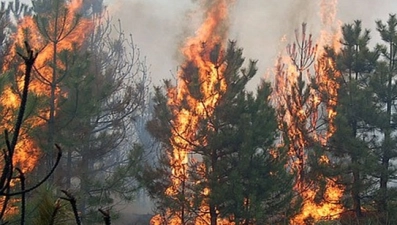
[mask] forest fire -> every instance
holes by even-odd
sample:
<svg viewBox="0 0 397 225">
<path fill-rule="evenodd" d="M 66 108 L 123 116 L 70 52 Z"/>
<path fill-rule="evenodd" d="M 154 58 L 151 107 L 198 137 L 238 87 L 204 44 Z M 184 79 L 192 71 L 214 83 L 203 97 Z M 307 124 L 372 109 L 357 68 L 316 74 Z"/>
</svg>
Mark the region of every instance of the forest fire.
<svg viewBox="0 0 397 225">
<path fill-rule="evenodd" d="M 4 71 L 13 71 L 14 75 L 14 84 L 5 87 L 0 100 L 3 111 L 2 124 L 3 128 L 12 132 L 18 110 L 20 106 L 21 96 L 24 83 L 24 64 L 16 65 L 20 58 L 19 54 L 26 41 L 38 52 L 38 56 L 35 61 L 33 74 L 29 86 L 29 91 L 32 96 L 28 105 L 27 115 L 20 130 L 19 138 L 15 148 L 15 153 L 13 159 L 13 164 L 25 173 L 32 171 L 37 165 L 42 152 L 39 148 L 37 141 L 29 134 L 39 127 L 43 127 L 48 122 L 51 112 L 49 104 L 44 102 L 52 95 L 55 96 L 55 110 L 59 101 L 59 97 L 67 95 L 67 93 L 62 93 L 57 83 L 62 76 L 57 73 L 67 73 L 68 69 L 64 59 L 56 58 L 60 52 L 72 51 L 84 42 L 84 35 L 91 27 L 89 20 L 76 22 L 76 15 L 83 2 L 81 0 L 72 1 L 66 5 L 65 15 L 57 21 L 47 14 L 48 18 L 34 18 L 28 15 L 17 21 L 17 30 L 13 37 L 13 41 L 9 54 L 5 57 Z M 17 209 L 12 207 L 13 211 L 6 212 L 9 215 L 15 213 Z M 43 106 L 35 108 L 31 106 L 32 104 Z M 41 19 L 47 22 L 40 22 Z M 15 185 L 18 182 L 11 182 Z"/>
<path fill-rule="evenodd" d="M 335 130 L 334 122 L 338 85 L 336 79 L 339 75 L 335 69 L 335 62 L 324 56 L 324 47 L 329 46 L 339 49 L 341 36 L 338 28 L 340 24 L 335 21 L 337 1 L 322 1 L 320 14 L 322 22 L 322 30 L 316 46 L 312 40 L 312 36 L 306 34 L 306 24 L 303 24 L 301 33 L 296 31 L 296 43 L 287 47 L 288 56 L 280 57 L 277 63 L 275 90 L 273 97 L 274 101 L 279 109 L 279 120 L 280 128 L 285 132 L 288 139 L 290 160 L 289 168 L 296 173 L 295 189 L 303 200 L 301 212 L 291 220 L 291 224 L 304 224 L 322 220 L 337 219 L 343 210 L 340 200 L 343 194 L 343 188 L 331 179 L 324 177 L 310 178 L 310 167 L 308 163 L 309 154 L 315 154 L 312 149 L 316 143 L 325 146 L 329 138 Z M 332 163 L 325 152 L 317 156 L 317 164 L 327 164 Z M 325 186 L 321 188 L 315 183 L 322 180 L 326 182 Z"/>
<path fill-rule="evenodd" d="M 189 176 L 187 171 L 192 158 L 188 155 L 191 154 L 190 149 L 198 145 L 205 145 L 205 139 L 196 137 L 197 125 L 199 121 L 204 119 L 212 114 L 213 110 L 216 106 L 219 98 L 227 87 L 223 77 L 224 66 L 220 61 L 225 48 L 224 44 L 226 40 L 227 25 L 225 25 L 228 15 L 228 8 L 231 2 L 224 0 L 219 0 L 215 1 L 207 2 L 205 20 L 197 31 L 195 36 L 188 39 L 181 50 L 186 60 L 181 69 L 188 72 L 187 76 L 178 75 L 177 87 L 168 88 L 168 104 L 174 117 L 172 124 L 173 129 L 171 139 L 173 151 L 169 157 L 172 168 L 172 183 L 165 193 L 171 197 L 177 197 L 178 193 L 183 192 L 189 181 Z M 190 223 L 199 224 L 209 224 L 208 208 L 207 204 L 204 200 L 201 204 L 200 209 L 195 218 L 191 219 Z M 167 218 L 166 224 L 186 224 L 187 221 L 184 214 L 184 209 L 182 209 Z M 196 82 L 200 86 L 197 94 L 188 87 L 190 82 Z M 159 215 L 152 219 L 151 224 L 163 224 Z M 211 190 L 206 189 L 203 195 L 207 195 Z M 194 70 L 198 67 L 198 71 Z"/>
<path fill-rule="evenodd" d="M 302 24 L 302 33 L 296 32 L 297 43 L 287 47 L 288 56 L 280 57 L 276 73 L 273 99 L 279 111 L 279 128 L 285 132 L 288 139 L 290 160 L 288 167 L 296 173 L 295 190 L 303 200 L 301 212 L 290 220 L 291 224 L 304 224 L 310 221 L 318 221 L 324 219 L 336 219 L 343 210 L 340 201 L 344 190 L 331 179 L 320 175 L 315 179 L 309 179 L 310 169 L 308 156 L 316 144 L 325 146 L 329 138 L 335 130 L 333 123 L 335 116 L 335 110 L 338 86 L 336 81 L 337 73 L 331 75 L 329 71 L 335 71 L 335 63 L 330 59 L 324 56 L 324 46 L 332 46 L 338 48 L 339 33 L 335 26 L 335 11 L 328 9 L 336 7 L 336 2 L 323 2 L 322 9 L 323 28 L 317 46 L 312 39 L 312 35 L 306 35 L 306 24 Z M 205 21 L 197 32 L 195 37 L 188 39 L 182 51 L 186 59 L 178 78 L 177 86 L 168 86 L 168 105 L 173 116 L 171 123 L 172 133 L 170 140 L 172 147 L 172 152 L 169 156 L 172 175 L 171 184 L 165 192 L 169 197 L 182 202 L 191 201 L 189 196 L 194 194 L 188 192 L 187 187 L 192 185 L 189 176 L 189 170 L 193 161 L 198 160 L 191 156 L 192 150 L 198 146 L 205 146 L 206 138 L 197 134 L 199 121 L 209 118 L 212 114 L 218 100 L 228 88 L 222 76 L 224 67 L 219 61 L 225 48 L 223 44 L 226 38 L 224 21 L 227 17 L 227 2 L 219 0 L 211 4 L 208 9 Z M 157 215 L 151 220 L 151 224 L 214 224 L 209 215 L 210 209 L 205 197 L 200 202 L 200 210 L 195 212 L 195 217 L 186 220 L 189 208 L 193 208 L 193 202 L 175 211 L 164 211 L 165 215 Z M 317 165 L 332 163 L 325 152 L 317 156 Z M 234 222 L 218 219 L 217 224 L 234 224 Z M 211 193 L 211 189 L 205 189 L 203 196 L 207 196 Z M 208 172 L 204 169 L 196 168 L 198 174 Z M 192 88 L 192 84 L 196 84 L 197 89 Z M 320 181 L 326 184 L 319 185 Z M 178 199 L 182 195 L 184 199 Z"/>
<path fill-rule="evenodd" d="M 362 2 L 341 3 L 337 8 L 337 0 L 305 1 L 285 0 L 284 4 L 274 4 L 268 1 L 202 0 L 169 4 L 172 0 L 127 2 L 112 14 L 106 10 L 119 2 L 105 2 L 101 0 L 47 0 L 22 3 L 18 0 L 1 4 L 0 21 L 0 62 L 3 76 L 0 80 L 3 139 L 3 154 L 0 199 L 0 221 L 4 223 L 39 224 L 59 223 L 98 224 L 98 211 L 102 214 L 104 223 L 168 225 L 250 225 L 273 224 L 307 225 L 364 223 L 397 224 L 397 194 L 393 192 L 397 172 L 393 170 L 393 163 L 397 161 L 394 120 L 397 116 L 396 81 L 396 60 L 397 15 L 390 14 L 387 23 L 378 20 L 368 29 L 363 29 L 361 19 L 342 25 L 336 18 L 336 8 L 341 9 L 340 17 L 350 21 L 354 16 L 367 15 Z M 298 29 L 290 36 L 284 35 L 284 43 L 277 43 L 281 34 L 292 26 Z M 284 44 L 275 65 L 269 65 L 268 58 L 274 58 L 276 47 Z M 174 63 L 179 60 L 176 74 L 164 74 Z M 384 2 L 378 2 L 377 9 L 388 5 Z M 350 12 L 352 6 L 357 8 L 358 15 Z M 175 46 L 179 46 L 179 54 L 175 56 Z M 377 36 L 372 39 L 374 24 Z M 295 26 L 297 21 L 302 22 L 300 27 Z"/>
<path fill-rule="evenodd" d="M 67 5 L 68 10 L 66 16 L 57 21 L 56 25 L 54 20 L 49 20 L 48 24 L 40 24 L 39 26 L 32 16 L 26 16 L 18 22 L 18 26 L 10 52 L 7 56 L 4 71 L 12 70 L 14 61 L 19 57 L 17 52 L 26 40 L 39 52 L 38 56 L 35 62 L 35 74 L 30 83 L 29 90 L 38 98 L 51 96 L 51 90 L 50 86 L 58 77 L 56 70 L 50 65 L 55 60 L 56 65 L 63 71 L 67 71 L 66 65 L 61 60 L 57 60 L 55 55 L 66 50 L 72 51 L 84 41 L 84 34 L 88 31 L 91 26 L 89 21 L 84 21 L 77 24 L 75 16 L 83 1 L 77 0 Z M 39 116 L 35 117 L 28 117 L 23 128 L 21 130 L 20 140 L 16 148 L 15 163 L 25 172 L 31 171 L 35 166 L 41 152 L 34 140 L 29 137 L 28 132 L 33 129 L 44 125 L 49 117 L 49 108 L 43 108 L 38 112 Z M 19 106 L 20 93 L 23 87 L 23 64 L 16 69 L 16 83 L 15 87 L 7 87 L 2 95 L 1 104 L 6 109 L 7 115 L 2 123 L 5 128 L 11 130 L 13 125 L 14 117 L 14 113 Z M 61 93 L 60 88 L 56 85 L 55 95 L 64 95 L 67 93 Z M 43 39 L 43 33 L 46 29 L 48 37 Z M 61 23 L 64 27 L 57 31 L 55 27 L 60 26 Z M 65 35 L 69 30 L 73 32 Z M 56 42 L 56 46 L 51 43 Z"/>
</svg>

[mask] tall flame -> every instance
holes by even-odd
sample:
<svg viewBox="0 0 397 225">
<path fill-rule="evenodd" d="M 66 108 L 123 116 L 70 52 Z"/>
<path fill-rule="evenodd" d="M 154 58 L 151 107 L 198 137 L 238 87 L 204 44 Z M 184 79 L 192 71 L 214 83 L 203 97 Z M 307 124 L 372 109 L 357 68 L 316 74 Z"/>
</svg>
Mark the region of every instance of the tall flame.
<svg viewBox="0 0 397 225">
<path fill-rule="evenodd" d="M 66 50 L 72 50 L 82 44 L 84 40 L 84 36 L 91 26 L 89 21 L 85 19 L 81 19 L 77 24 L 75 22 L 76 14 L 82 5 L 82 0 L 73 0 L 66 5 L 67 9 L 66 15 L 58 20 L 54 18 L 48 17 L 49 27 L 44 28 L 49 33 L 53 32 L 56 21 L 62 24 L 65 31 L 71 31 L 55 44 L 56 46 L 49 44 L 48 39 L 54 38 L 49 35 L 46 37 L 37 25 L 37 21 L 31 16 L 26 16 L 17 22 L 17 30 L 12 38 L 13 42 L 9 54 L 5 57 L 4 71 L 12 71 L 8 73 L 15 73 L 15 84 L 7 84 L 4 89 L 0 98 L 0 104 L 3 111 L 3 117 L 1 123 L 3 129 L 12 130 L 16 117 L 15 113 L 20 105 L 20 95 L 23 85 L 24 70 L 23 65 L 15 66 L 15 62 L 18 58 L 18 46 L 23 46 L 26 41 L 39 52 L 35 62 L 35 71 L 33 72 L 29 88 L 30 95 L 41 97 L 50 95 L 50 82 L 53 78 L 53 67 L 50 65 L 54 55 Z M 48 119 L 49 111 L 48 107 L 40 108 L 36 103 L 33 110 L 37 110 L 38 115 L 28 115 L 24 121 L 20 131 L 19 141 L 16 146 L 13 161 L 14 165 L 18 166 L 24 173 L 32 171 L 38 163 L 41 154 L 37 142 L 28 133 L 33 129 L 44 125 Z M 65 67 L 61 61 L 56 61 L 56 67 L 64 71 Z M 60 88 L 57 86 L 55 92 L 58 96 L 67 94 L 61 92 Z"/>
<path fill-rule="evenodd" d="M 340 23 L 336 21 L 336 14 L 337 0 L 328 1 L 322 0 L 320 4 L 320 13 L 322 28 L 316 47 L 311 42 L 311 36 L 305 36 L 305 24 L 302 29 L 302 42 L 288 47 L 289 55 L 280 57 L 277 63 L 275 85 L 273 96 L 273 100 L 280 110 L 280 128 L 286 131 L 286 136 L 289 140 L 290 155 L 291 159 L 289 167 L 297 173 L 295 189 L 299 193 L 303 200 L 301 212 L 291 220 L 291 224 L 306 224 L 309 220 L 317 221 L 324 219 L 336 219 L 343 210 L 340 201 L 344 190 L 332 180 L 324 177 L 318 178 L 326 181 L 325 188 L 321 194 L 321 201 L 318 200 L 319 187 L 313 184 L 305 177 L 305 173 L 308 169 L 307 160 L 308 152 L 315 141 L 325 146 L 329 138 L 335 130 L 334 119 L 336 115 L 335 109 L 336 105 L 337 93 L 339 87 L 336 80 L 340 75 L 335 68 L 335 62 L 331 59 L 324 56 L 324 46 L 330 46 L 337 50 L 341 47 L 339 43 L 341 35 Z M 325 153 L 318 158 L 318 164 L 328 164 L 333 163 Z M 305 60 L 296 62 L 297 48 L 301 48 L 306 58 Z M 318 86 L 317 90 L 309 85 L 313 80 Z M 309 68 L 313 59 L 314 68 Z"/>
<path fill-rule="evenodd" d="M 176 196 L 182 185 L 188 181 L 188 172 L 189 162 L 194 159 L 188 158 L 193 146 L 200 144 L 205 144 L 205 140 L 198 140 L 196 133 L 198 122 L 203 119 L 212 115 L 213 111 L 217 104 L 218 100 L 227 87 L 223 75 L 225 67 L 218 62 L 225 47 L 224 44 L 226 40 L 227 28 L 228 9 L 230 5 L 230 1 L 224 0 L 218 0 L 214 1 L 206 1 L 206 11 L 205 20 L 196 32 L 196 35 L 187 39 L 181 50 L 184 56 L 185 60 L 182 66 L 182 70 L 179 74 L 176 87 L 170 87 L 168 90 L 168 105 L 172 111 L 173 119 L 171 122 L 173 127 L 171 139 L 172 149 L 172 154 L 168 156 L 172 167 L 172 185 L 167 189 L 166 194 L 170 196 Z M 209 224 L 208 207 L 204 201 L 197 215 L 194 224 Z M 167 224 L 182 224 L 183 215 L 177 213 L 165 222 Z M 197 82 L 200 86 L 197 94 L 189 88 L 190 82 Z M 152 219 L 151 224 L 163 224 L 159 215 Z M 211 56 L 209 54 L 202 54 L 214 51 L 221 55 Z M 206 196 L 211 191 L 205 188 L 203 195 Z M 198 68 L 197 75 L 195 70 L 194 68 Z M 189 74 L 183 75 L 184 72 Z"/>
<path fill-rule="evenodd" d="M 54 46 L 49 43 L 43 35 L 32 16 L 26 16 L 18 22 L 17 32 L 15 33 L 13 38 L 14 42 L 10 51 L 6 58 L 4 68 L 5 71 L 10 70 L 12 63 L 17 57 L 18 46 L 23 46 L 23 43 L 26 41 L 37 50 L 40 51 L 35 62 L 36 73 L 33 77 L 30 83 L 29 90 L 33 95 L 40 96 L 49 96 L 50 92 L 49 81 L 51 81 L 53 76 L 52 69 L 50 65 L 51 60 L 54 54 Z M 37 163 L 40 153 L 35 141 L 30 138 L 28 134 L 28 130 L 36 127 L 43 126 L 48 116 L 48 108 L 39 109 L 39 116 L 28 117 L 22 130 L 20 140 L 16 148 L 15 157 L 15 163 L 20 165 L 24 172 L 32 170 Z M 82 0 L 74 0 L 67 5 L 68 11 L 66 17 L 62 18 L 65 30 L 71 30 L 71 32 L 56 44 L 56 54 L 65 50 L 72 50 L 81 45 L 84 40 L 84 36 L 90 27 L 90 22 L 82 18 L 76 26 L 74 23 L 76 14 L 82 5 Z M 17 69 L 17 87 L 13 89 L 11 86 L 6 87 L 1 97 L 1 105 L 7 110 L 15 111 L 19 107 L 20 99 L 18 92 L 23 89 L 23 68 L 21 64 Z M 1 124 L 9 129 L 14 119 L 11 114 L 6 119 L 6 123 Z M 57 68 L 64 69 L 65 65 L 58 61 Z M 61 95 L 60 88 L 56 86 L 56 94 Z M 55 25 L 53 21 L 48 29 L 51 30 Z M 48 18 L 52 21 L 56 20 L 53 18 Z"/>
</svg>

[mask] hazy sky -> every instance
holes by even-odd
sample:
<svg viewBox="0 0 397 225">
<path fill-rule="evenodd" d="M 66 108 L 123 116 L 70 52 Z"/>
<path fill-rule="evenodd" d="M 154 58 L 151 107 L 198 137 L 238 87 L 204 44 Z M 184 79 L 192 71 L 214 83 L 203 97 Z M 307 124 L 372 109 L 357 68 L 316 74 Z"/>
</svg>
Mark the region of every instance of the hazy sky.
<svg viewBox="0 0 397 225">
<path fill-rule="evenodd" d="M 180 45 L 187 36 L 193 34 L 186 31 L 196 29 L 201 16 L 194 1 L 186 0 L 110 0 L 106 2 L 114 19 L 121 18 L 125 31 L 132 34 L 136 44 L 140 47 L 142 54 L 147 56 L 147 61 L 151 66 L 151 76 L 154 84 L 159 84 L 162 79 L 171 77 L 180 63 L 176 56 Z M 258 74 L 251 85 L 255 85 L 260 78 L 265 76 L 266 72 L 274 66 L 275 59 L 279 51 L 284 48 L 284 44 L 279 41 L 283 35 L 292 36 L 294 29 L 299 28 L 302 22 L 308 22 L 308 31 L 314 35 L 318 35 L 320 22 L 319 11 L 319 0 L 237 0 L 231 11 L 231 23 L 229 39 L 238 40 L 238 46 L 244 48 L 245 57 L 259 60 L 258 65 L 259 69 Z M 386 20 L 389 13 L 397 13 L 397 0 L 339 0 L 337 11 L 337 18 L 343 23 L 350 23 L 357 19 L 363 20 L 363 27 L 372 29 L 372 37 L 378 38 L 374 26 L 374 20 L 379 19 Z"/>
<path fill-rule="evenodd" d="M 196 3 L 201 0 L 104 0 L 114 20 L 121 19 L 125 32 L 132 34 L 136 45 L 140 48 L 141 54 L 147 57 L 147 64 L 149 65 L 153 84 L 159 85 L 162 79 L 172 77 L 181 62 L 178 58 L 178 50 L 183 40 L 198 27 L 202 15 L 197 9 Z M 280 50 L 285 49 L 285 44 L 280 42 L 281 37 L 285 35 L 290 38 L 294 31 L 303 22 L 308 23 L 308 32 L 318 35 L 320 22 L 319 11 L 319 0 L 237 0 L 231 11 L 229 39 L 237 40 L 239 46 L 244 48 L 244 54 L 246 58 L 257 59 L 259 70 L 250 87 L 255 87 L 260 78 L 264 78 L 273 65 Z M 357 19 L 362 20 L 364 28 L 368 28 L 372 30 L 373 43 L 380 41 L 373 22 L 378 19 L 387 20 L 389 13 L 397 13 L 397 0 L 339 0 L 337 11 L 337 19 L 344 23 L 350 23 Z M 139 209 L 145 208 L 140 204 Z M 21 0 L 26 3 L 30 0 Z"/>
<path fill-rule="evenodd" d="M 150 67 L 153 84 L 159 84 L 163 78 L 171 78 L 180 63 L 177 56 L 179 47 L 185 38 L 190 35 L 199 25 L 202 15 L 198 10 L 197 3 L 201 0 L 104 0 L 114 20 L 121 19 L 125 32 L 132 34 L 136 45 L 140 48 L 142 55 L 147 56 L 147 62 Z M 319 14 L 319 4 L 322 0 L 229 0 L 236 2 L 231 10 L 231 23 L 229 39 L 237 40 L 239 47 L 244 48 L 244 57 L 258 60 L 259 71 L 252 84 L 253 85 L 271 69 L 280 50 L 284 49 L 285 44 L 279 42 L 282 36 L 292 37 L 295 28 L 300 28 L 300 24 L 305 21 L 308 25 L 308 31 L 315 36 L 319 34 L 320 19 Z M 397 14 L 397 0 L 338 0 L 337 13 L 337 19 L 344 23 L 351 23 L 357 19 L 362 20 L 364 28 L 368 28 L 372 30 L 373 43 L 379 41 L 374 24 L 377 19 L 387 20 L 389 13 Z M 22 0 L 22 2 L 31 2 L 28 0 Z"/>
</svg>

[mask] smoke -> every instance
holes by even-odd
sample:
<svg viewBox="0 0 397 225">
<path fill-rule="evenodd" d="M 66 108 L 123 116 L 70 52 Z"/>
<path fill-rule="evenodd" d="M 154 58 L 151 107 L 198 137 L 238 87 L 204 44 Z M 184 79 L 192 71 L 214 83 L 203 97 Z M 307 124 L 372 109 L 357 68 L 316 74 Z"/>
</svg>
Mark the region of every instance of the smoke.
<svg viewBox="0 0 397 225">
<path fill-rule="evenodd" d="M 121 19 L 124 28 L 126 33 L 131 33 L 135 42 L 139 47 L 142 55 L 147 56 L 147 62 L 150 67 L 152 83 L 159 86 L 164 78 L 169 79 L 176 75 L 176 71 L 183 59 L 180 53 L 180 49 L 187 37 L 194 36 L 204 17 L 205 10 L 209 4 L 215 4 L 210 0 L 181 1 L 171 0 L 107 0 L 107 5 L 114 20 Z M 227 38 L 237 41 L 238 46 L 244 48 L 245 59 L 258 59 L 258 74 L 249 85 L 249 89 L 255 89 L 260 79 L 264 78 L 266 74 L 270 74 L 278 54 L 285 49 L 286 44 L 294 40 L 294 30 L 300 28 L 302 22 L 307 22 L 307 32 L 313 34 L 315 41 L 319 36 L 324 19 L 319 14 L 321 8 L 320 1 L 306 0 L 236 0 L 234 4 L 230 9 L 230 14 Z M 380 42 L 379 36 L 375 29 L 375 19 L 387 20 L 389 13 L 397 13 L 397 2 L 393 0 L 380 0 L 376 1 L 366 0 L 339 0 L 335 13 L 335 17 L 343 23 L 351 23 L 357 19 L 362 20 L 364 28 L 372 29 L 372 43 Z M 331 6 L 324 5 L 326 11 Z M 282 37 L 286 37 L 286 41 L 281 41 Z"/>
<path fill-rule="evenodd" d="M 110 0 L 104 3 L 108 5 L 109 12 L 114 22 L 120 19 L 125 33 L 132 34 L 135 43 L 139 48 L 142 56 L 146 56 L 146 62 L 150 70 L 152 83 L 156 85 L 161 84 L 163 79 L 171 79 L 175 74 L 178 63 L 177 51 L 182 39 L 182 35 L 192 31 L 185 25 L 196 22 L 191 20 L 194 12 L 189 10 L 193 5 L 189 2 L 174 4 L 173 1 L 151 0 Z"/>
<path fill-rule="evenodd" d="M 109 0 L 104 4 L 107 4 L 113 18 L 121 20 L 127 33 L 132 33 L 136 44 L 140 47 L 142 54 L 147 56 L 147 61 L 150 66 L 152 80 L 157 86 L 165 78 L 171 78 L 175 76 L 178 65 L 183 61 L 179 50 L 188 36 L 194 36 L 196 31 L 203 19 L 205 10 L 208 6 L 217 1 L 203 0 L 185 1 L 163 0 Z M 258 59 L 259 75 L 249 84 L 254 88 L 259 79 L 268 73 L 274 64 L 276 56 L 284 49 L 287 42 L 293 41 L 294 30 L 299 29 L 302 22 L 308 22 L 308 32 L 318 37 L 322 22 L 319 14 L 321 1 L 305 0 L 252 0 L 248 1 L 228 1 L 236 3 L 230 9 L 230 19 L 228 39 L 237 40 L 240 47 L 244 48 L 244 54 L 247 58 Z M 368 0 L 340 0 L 335 17 L 343 22 L 351 22 L 355 19 L 363 19 L 363 27 L 374 29 L 374 19 L 387 19 L 389 9 L 397 8 L 393 0 L 380 0 L 375 3 Z M 280 42 L 283 36 L 287 38 L 285 42 Z M 377 36 L 374 31 L 372 36 Z"/>
<path fill-rule="evenodd" d="M 131 33 L 142 54 L 147 57 L 147 61 L 150 68 L 153 83 L 159 85 L 165 77 L 171 79 L 182 59 L 179 50 L 186 38 L 193 35 L 203 18 L 203 7 L 197 6 L 207 6 L 217 1 L 210 0 L 179 0 L 104 0 L 115 22 L 120 18 L 126 33 Z M 259 74 L 252 83 L 254 87 L 259 78 L 267 74 L 274 64 L 275 58 L 285 47 L 285 43 L 293 40 L 294 30 L 299 29 L 302 22 L 308 22 L 308 32 L 316 36 L 321 28 L 321 18 L 319 13 L 321 1 L 305 0 L 227 0 L 235 5 L 231 9 L 229 39 L 237 40 L 239 46 L 244 48 L 244 54 L 247 58 L 258 59 Z M 336 18 L 343 23 L 351 23 L 357 19 L 362 20 L 362 27 L 371 29 L 372 44 L 381 42 L 375 28 L 375 20 L 387 20 L 389 13 L 397 13 L 397 1 L 393 0 L 339 0 L 336 14 Z M 286 42 L 280 42 L 281 38 L 286 36 Z M 29 0 L 21 0 L 21 2 L 29 3 Z"/>
<path fill-rule="evenodd" d="M 294 41 L 294 33 L 296 29 L 300 29 L 302 22 L 308 22 L 308 33 L 312 33 L 315 29 L 311 23 L 313 21 L 319 25 L 317 16 L 318 12 L 318 1 L 306 0 L 283 0 L 282 4 L 277 0 L 269 0 L 265 1 L 257 0 L 239 1 L 237 4 L 233 13 L 234 17 L 232 22 L 233 26 L 231 31 L 230 38 L 237 40 L 239 45 L 244 48 L 244 54 L 246 58 L 258 60 L 258 74 L 249 84 L 249 89 L 255 89 L 261 78 L 266 78 L 271 80 L 270 76 L 277 57 L 285 48 L 287 43 Z"/>
</svg>

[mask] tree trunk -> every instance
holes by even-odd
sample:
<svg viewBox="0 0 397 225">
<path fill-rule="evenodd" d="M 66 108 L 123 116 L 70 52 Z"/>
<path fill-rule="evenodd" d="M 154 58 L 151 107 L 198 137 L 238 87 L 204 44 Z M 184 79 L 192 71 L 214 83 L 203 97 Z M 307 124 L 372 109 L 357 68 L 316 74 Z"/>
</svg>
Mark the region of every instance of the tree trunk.
<svg viewBox="0 0 397 225">
<path fill-rule="evenodd" d="M 89 177 L 88 178 L 89 170 L 89 162 L 90 164 L 89 156 L 86 154 L 82 154 L 81 164 L 79 170 L 80 168 L 80 192 L 82 193 L 81 198 L 78 203 L 79 207 L 79 211 L 81 214 L 81 218 L 84 218 L 86 212 L 86 208 L 87 196 L 89 196 L 88 191 L 89 193 L 89 188 L 87 185 Z"/>
<path fill-rule="evenodd" d="M 352 171 L 353 179 L 352 187 L 351 196 L 353 200 L 353 209 L 357 218 L 362 216 L 361 205 L 360 190 L 361 188 L 360 171 L 358 166 L 360 162 L 355 153 L 351 155 L 351 165 L 353 165 Z M 352 122 L 353 136 L 357 138 L 357 123 L 354 119 Z"/>
<path fill-rule="evenodd" d="M 360 191 L 360 171 L 353 165 L 357 165 L 355 164 L 359 163 L 356 157 L 352 157 L 352 164 L 354 167 L 352 172 L 353 174 L 353 180 L 352 189 L 351 193 L 353 201 L 353 209 L 357 218 L 362 216 L 361 206 Z"/>
<path fill-rule="evenodd" d="M 72 167 L 72 150 L 69 149 L 67 152 L 66 165 L 65 178 L 66 176 L 66 184 L 65 184 L 67 189 L 70 189 L 71 185 L 71 181 Z"/>
<path fill-rule="evenodd" d="M 186 176 L 185 172 L 186 174 L 185 165 L 184 167 L 184 174 L 182 180 L 182 191 L 181 189 L 182 197 L 183 198 L 181 204 L 181 224 L 184 225 L 185 225 L 185 201 L 186 203 L 185 198 L 186 200 L 185 191 L 186 180 Z"/>
<path fill-rule="evenodd" d="M 209 210 L 210 208 L 210 225 L 217 225 L 217 217 L 216 208 L 214 204 L 210 203 Z"/>
<path fill-rule="evenodd" d="M 389 161 L 388 157 L 384 156 L 383 155 L 382 161 L 381 168 L 380 187 L 380 193 L 378 207 L 378 211 L 382 213 L 386 212 L 387 208 L 387 191 L 388 175 Z"/>
<path fill-rule="evenodd" d="M 394 58 L 389 60 L 389 70 L 387 88 L 387 99 L 386 106 L 387 126 L 384 135 L 384 143 L 382 149 L 383 152 L 381 166 L 380 188 L 379 190 L 380 194 L 378 206 L 378 211 L 383 212 L 381 213 L 386 213 L 387 207 L 387 186 L 389 175 L 388 171 L 389 167 L 391 142 L 391 133 L 392 113 L 391 111 L 393 103 L 392 98 L 393 93 L 392 86 L 393 75 L 394 65 Z M 394 51 L 393 44 L 395 44 L 391 42 L 389 47 L 390 55 L 394 55 Z"/>
<path fill-rule="evenodd" d="M 217 158 L 218 160 L 217 152 L 214 148 L 211 153 L 211 172 L 213 173 L 211 178 L 211 185 L 210 190 L 211 192 L 211 188 L 215 186 L 217 182 L 217 177 L 214 176 L 214 174 L 217 170 Z M 217 217 L 216 206 L 210 199 L 209 203 L 210 217 L 210 225 L 216 225 L 217 223 Z"/>
<path fill-rule="evenodd" d="M 381 170 L 380 183 L 379 192 L 378 207 L 378 211 L 382 213 L 386 213 L 387 209 L 387 186 L 389 178 L 389 172 L 388 172 L 390 160 L 389 151 L 390 153 L 391 134 L 391 130 L 389 126 L 385 132 L 384 138 L 383 153 L 381 164 Z M 388 108 L 389 110 L 389 106 L 388 104 Z M 388 116 L 390 115 L 392 114 L 388 114 Z"/>
</svg>

